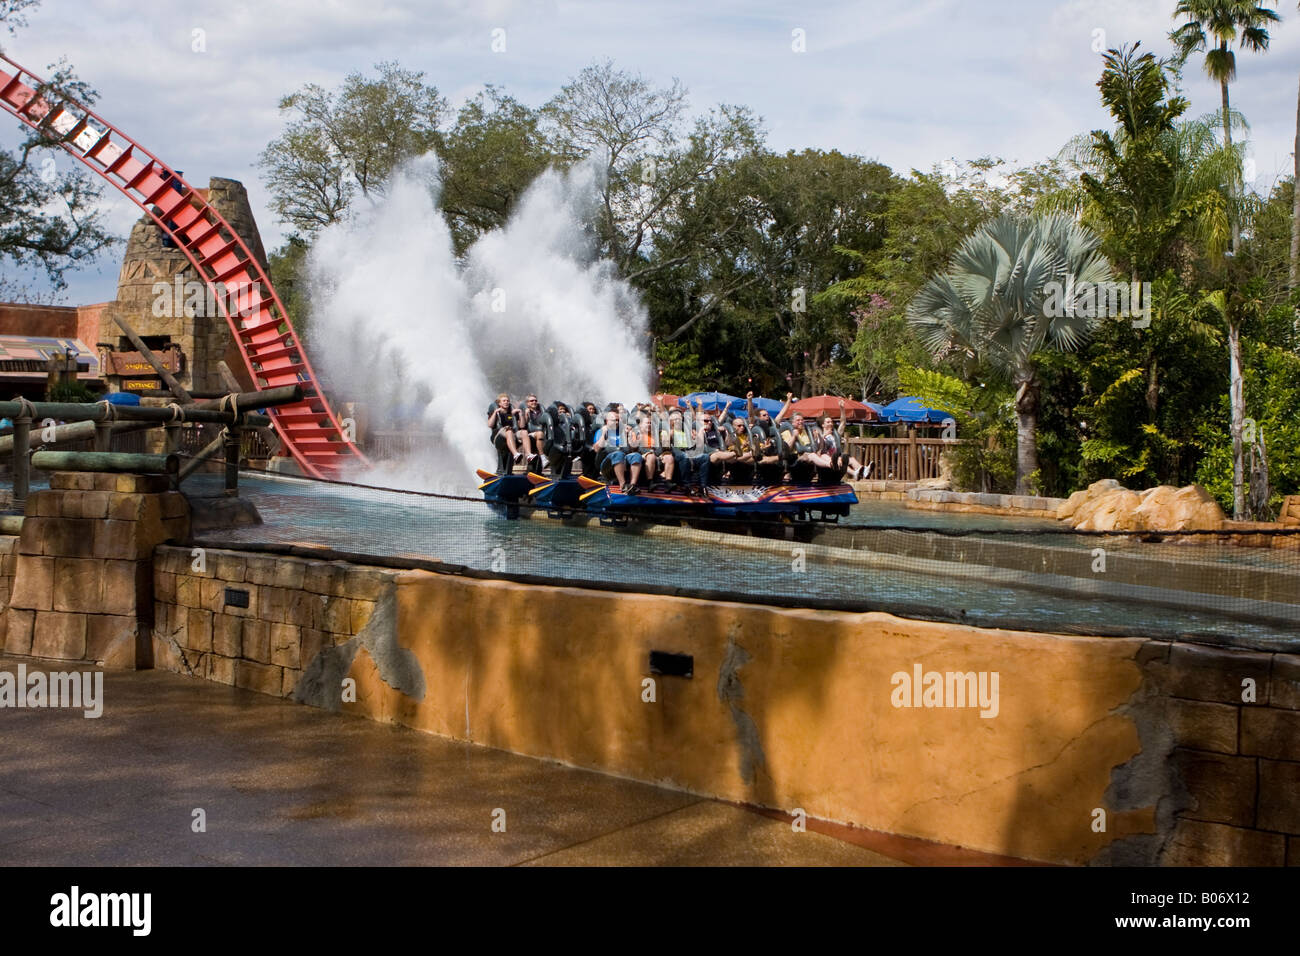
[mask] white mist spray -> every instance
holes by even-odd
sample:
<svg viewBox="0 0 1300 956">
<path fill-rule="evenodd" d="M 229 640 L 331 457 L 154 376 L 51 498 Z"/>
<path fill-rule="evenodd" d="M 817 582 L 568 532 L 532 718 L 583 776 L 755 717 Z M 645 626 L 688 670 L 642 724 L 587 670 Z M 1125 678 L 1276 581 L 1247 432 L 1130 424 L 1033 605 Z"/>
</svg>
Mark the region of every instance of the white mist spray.
<svg viewBox="0 0 1300 956">
<path fill-rule="evenodd" d="M 432 154 L 407 164 L 395 176 L 382 200 L 321 232 L 308 260 L 312 357 L 335 397 L 366 402 L 372 428 L 406 427 L 434 437 L 403 461 L 386 463 L 365 476 L 366 482 L 419 489 L 465 489 L 476 467 L 494 468 L 496 459 L 485 423 L 488 405 L 500 390 L 518 400 L 531 390 L 546 403 L 555 400 L 631 401 L 647 394 L 650 373 L 645 347 L 647 316 L 634 290 L 616 275 L 611 263 L 594 258 L 588 224 L 598 196 L 598 179 L 591 163 L 562 174 L 549 169 L 529 187 L 506 226 L 482 236 L 458 265 L 447 226 L 437 207 L 437 163 Z"/>
</svg>

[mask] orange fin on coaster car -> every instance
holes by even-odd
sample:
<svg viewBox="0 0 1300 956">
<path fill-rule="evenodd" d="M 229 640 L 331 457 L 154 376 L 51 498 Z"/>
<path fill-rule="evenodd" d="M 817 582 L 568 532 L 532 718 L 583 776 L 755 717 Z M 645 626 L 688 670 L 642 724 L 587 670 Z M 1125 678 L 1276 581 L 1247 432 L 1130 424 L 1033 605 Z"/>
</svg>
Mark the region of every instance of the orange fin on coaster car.
<svg viewBox="0 0 1300 956">
<path fill-rule="evenodd" d="M 597 481 L 584 475 L 579 475 L 577 479 L 581 487 L 589 489 L 603 488 L 607 485 L 603 482 Z"/>
</svg>

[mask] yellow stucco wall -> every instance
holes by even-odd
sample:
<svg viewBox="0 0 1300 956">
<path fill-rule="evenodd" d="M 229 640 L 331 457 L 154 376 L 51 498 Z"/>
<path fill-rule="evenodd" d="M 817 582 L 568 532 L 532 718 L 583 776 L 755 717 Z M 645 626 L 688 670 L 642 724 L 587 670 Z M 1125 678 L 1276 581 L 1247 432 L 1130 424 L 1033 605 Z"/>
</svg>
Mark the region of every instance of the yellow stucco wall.
<svg viewBox="0 0 1300 956">
<path fill-rule="evenodd" d="M 1114 811 L 1103 798 L 1113 770 L 1139 752 L 1138 728 L 1123 710 L 1141 684 L 1137 639 L 1069 637 L 910 621 L 883 614 L 795 610 L 646 595 L 625 595 L 413 572 L 397 577 L 397 643 L 413 652 L 426 678 L 424 698 L 418 701 L 385 685 L 364 646 L 351 665 L 359 696 L 344 709 L 451 737 L 728 799 L 764 805 L 877 829 L 1031 859 L 1084 863 L 1117 837 L 1155 831 L 1153 810 Z M 984 719 L 976 708 L 895 708 L 891 675 L 919 664 L 927 671 L 998 672 L 998 716 Z M 655 677 L 656 702 L 642 701 L 650 650 L 694 654 L 694 678 Z M 1106 832 L 1095 832 L 1095 808 L 1106 808 Z M 754 764 L 751 780 L 744 776 L 747 753 Z M 724 667 L 734 676 L 719 687 Z"/>
</svg>

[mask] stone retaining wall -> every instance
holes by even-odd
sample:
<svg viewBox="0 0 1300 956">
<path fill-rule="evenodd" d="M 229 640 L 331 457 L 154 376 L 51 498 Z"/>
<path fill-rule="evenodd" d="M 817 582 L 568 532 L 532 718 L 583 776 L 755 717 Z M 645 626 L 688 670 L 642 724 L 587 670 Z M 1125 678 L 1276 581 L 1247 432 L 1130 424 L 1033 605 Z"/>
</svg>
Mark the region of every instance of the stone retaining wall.
<svg viewBox="0 0 1300 956">
<path fill-rule="evenodd" d="M 907 492 L 905 498 L 906 507 L 928 510 L 1051 518 L 1057 518 L 1057 509 L 1066 499 L 1048 497 L 968 492 L 922 488 L 914 488 Z"/>
<path fill-rule="evenodd" d="M 1065 863 L 1300 865 L 1300 657 L 1138 639 L 1068 637 L 904 620 L 890 615 L 798 610 L 366 568 L 341 563 L 208 550 L 201 571 L 189 549 L 160 547 L 155 556 L 155 661 L 173 670 L 468 741 L 711 795 L 1018 857 Z M 892 677 L 919 664 L 927 670 L 1000 673 L 1000 713 L 986 720 L 970 709 L 894 707 Z M 654 649 L 692 656 L 693 674 L 686 678 L 651 673 L 648 656 Z M 231 607 L 227 589 L 246 592 L 248 608 Z M 646 680 L 654 681 L 654 702 L 644 700 Z"/>
<path fill-rule="evenodd" d="M 1149 691 L 1160 706 L 1150 711 L 1172 736 L 1174 746 L 1169 757 L 1170 799 L 1181 805 L 1159 862 L 1170 865 L 1300 866 L 1300 655 L 1231 651 L 1198 645 L 1152 643 L 1143 651 Z"/>
<path fill-rule="evenodd" d="M 368 621 L 380 596 L 392 587 L 397 573 L 342 563 L 161 546 L 155 554 L 153 655 L 156 667 L 278 696 L 290 696 L 301 679 L 304 668 L 324 649 L 347 643 Z"/>
<path fill-rule="evenodd" d="M 13 564 L 13 587 L 3 615 L 5 652 L 59 660 L 91 660 L 109 667 L 149 667 L 152 629 L 152 553 L 159 542 L 188 536 L 189 507 L 184 495 L 170 489 L 167 477 L 56 472 L 51 477 L 49 489 L 30 494 Z"/>
</svg>

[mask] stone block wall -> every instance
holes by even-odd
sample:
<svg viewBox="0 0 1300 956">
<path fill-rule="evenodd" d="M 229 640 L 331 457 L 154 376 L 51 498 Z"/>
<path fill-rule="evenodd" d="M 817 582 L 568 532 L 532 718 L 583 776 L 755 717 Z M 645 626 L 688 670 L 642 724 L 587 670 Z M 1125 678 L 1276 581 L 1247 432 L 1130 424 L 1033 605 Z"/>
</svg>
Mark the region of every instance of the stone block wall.
<svg viewBox="0 0 1300 956">
<path fill-rule="evenodd" d="M 302 677 L 304 668 L 324 649 L 349 642 L 368 622 L 382 593 L 393 581 L 397 573 L 334 562 L 206 549 L 201 555 L 187 548 L 158 547 L 154 559 L 154 666 L 276 696 L 290 696 Z"/>
<path fill-rule="evenodd" d="M 149 667 L 151 658 L 153 550 L 160 542 L 188 538 L 189 506 L 182 493 L 168 490 L 167 477 L 77 473 L 54 473 L 50 489 L 32 493 L 27 500 L 22 530 L 15 549 L 11 590 L 4 614 L 4 652 L 60 660 L 89 660 L 111 667 Z"/>
<path fill-rule="evenodd" d="M 1189 644 L 1152 644 L 1146 669 L 1151 690 L 1163 700 L 1163 718 L 1172 737 L 1170 792 L 1181 804 L 1159 861 L 1168 865 L 1242 865 L 1263 866 L 1300 865 L 1300 655 L 1251 652 Z"/>
<path fill-rule="evenodd" d="M 9 606 L 17 557 L 17 548 L 19 539 L 17 535 L 0 535 L 0 628 L 3 627 L 5 617 L 2 611 Z M 0 630 L 0 648 L 4 647 L 4 635 Z"/>
<path fill-rule="evenodd" d="M 187 359 L 187 366 L 177 377 L 182 385 L 193 390 L 210 391 L 225 388 L 216 366 L 235 345 L 227 321 L 219 310 L 199 309 L 186 310 L 187 292 L 176 301 L 174 291 L 178 277 L 182 291 L 187 283 L 201 281 L 182 250 L 164 240 L 163 231 L 146 214 L 133 225 L 125 250 L 115 301 L 106 307 L 102 319 L 98 341 L 117 342 L 122 333 L 113 319 L 119 314 L 142 336 L 166 336 L 180 346 Z M 267 260 L 244 186 L 235 180 L 213 177 L 205 193 L 212 207 L 226 219 L 265 270 Z M 166 308 L 154 308 L 162 294 Z"/>
</svg>

